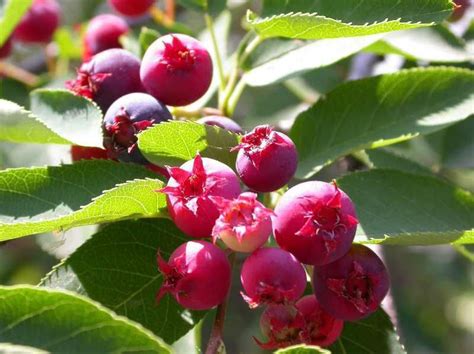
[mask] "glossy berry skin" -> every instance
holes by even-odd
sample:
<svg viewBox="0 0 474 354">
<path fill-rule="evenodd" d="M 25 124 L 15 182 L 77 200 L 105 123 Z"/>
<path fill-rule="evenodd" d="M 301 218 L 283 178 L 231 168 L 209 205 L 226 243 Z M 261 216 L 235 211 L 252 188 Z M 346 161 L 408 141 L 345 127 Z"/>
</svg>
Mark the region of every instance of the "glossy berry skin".
<svg viewBox="0 0 474 354">
<path fill-rule="evenodd" d="M 208 116 L 199 119 L 195 122 L 199 123 L 213 126 L 217 126 L 221 128 L 225 129 L 237 134 L 242 134 L 243 130 L 239 124 L 238 124 L 233 120 L 229 118 L 221 116 Z"/>
<path fill-rule="evenodd" d="M 243 136 L 240 144 L 231 150 L 234 151 L 239 150 L 237 157 L 236 168 L 238 173 L 243 183 L 253 190 L 260 192 L 269 192 L 277 190 L 287 184 L 291 179 L 296 171 L 298 159 L 296 148 L 291 139 L 284 134 L 274 131 L 270 126 L 263 125 L 257 127 L 249 133 Z"/>
<path fill-rule="evenodd" d="M 301 263 L 319 266 L 330 263 L 338 259 L 348 252 L 353 241 L 358 223 L 353 203 L 350 199 L 336 184 L 317 181 L 311 181 L 297 185 L 286 192 L 275 207 L 275 216 L 273 222 L 273 230 L 275 238 L 280 247 L 292 253 Z"/>
<path fill-rule="evenodd" d="M 304 323 L 300 333 L 300 338 L 305 344 L 326 347 L 334 343 L 340 336 L 342 332 L 344 324 L 343 320 L 337 319 L 329 314 L 323 309 L 321 307 L 314 295 L 307 295 L 296 302 L 295 306 L 301 316 L 303 317 Z"/>
<path fill-rule="evenodd" d="M 156 0 L 108 0 L 109 4 L 113 8 L 118 12 L 123 15 L 133 17 L 140 16 L 146 14 L 152 6 Z"/>
<path fill-rule="evenodd" d="M 241 282 L 245 292 L 241 293 L 245 301 L 249 304 L 250 308 L 254 308 L 262 304 L 288 304 L 297 300 L 304 292 L 306 285 L 306 274 L 304 269 L 300 262 L 291 254 L 279 248 L 260 248 L 251 254 L 244 262 L 241 270 Z"/>
<path fill-rule="evenodd" d="M 61 10 L 59 4 L 54 0 L 34 0 L 31 7 L 23 17 L 17 26 L 14 32 L 14 36 L 16 40 L 26 43 L 46 43 L 51 41 L 53 35 L 59 24 Z"/>
<path fill-rule="evenodd" d="M 178 34 L 170 34 L 159 38 L 148 48 L 143 59 L 140 72 L 141 79 L 148 93 L 167 105 L 174 106 L 183 106 L 194 102 L 204 95 L 208 89 L 212 80 L 213 68 L 211 57 L 206 49 L 200 42 L 193 38 L 186 35 Z"/>
<path fill-rule="evenodd" d="M 225 254 L 222 250 L 210 243 L 202 241 L 191 241 L 183 244 L 176 249 L 171 255 L 168 262 L 165 262 L 158 252 L 158 267 L 164 278 L 162 285 L 157 295 L 157 301 L 160 301 L 163 296 L 167 293 L 174 297 L 179 304 L 185 308 L 193 310 L 208 310 L 222 303 L 225 299 L 229 291 L 231 279 L 231 269 L 230 264 Z"/>
<path fill-rule="evenodd" d="M 94 56 L 91 61 L 82 64 L 77 74 L 77 79 L 66 82 L 66 87 L 73 92 L 77 94 L 94 100 L 104 112 L 119 98 L 127 94 L 135 92 L 143 92 L 143 87 L 140 80 L 139 74 L 140 62 L 138 58 L 126 50 L 120 49 L 109 49 Z"/>
<path fill-rule="evenodd" d="M 86 147 L 75 145 L 74 144 L 71 148 L 71 153 L 72 161 L 75 162 L 82 160 L 103 159 L 109 159 L 108 155 L 107 150 L 99 148 L 93 147 Z"/>
<path fill-rule="evenodd" d="M 123 162 L 132 162 L 142 164 L 148 164 L 148 162 L 140 152 L 137 145 L 137 134 L 155 124 L 172 119 L 172 116 L 166 107 L 150 95 L 143 93 L 132 93 L 121 97 L 115 101 L 107 111 L 104 118 L 104 145 L 109 152 L 110 156 L 114 157 Z"/>
<path fill-rule="evenodd" d="M 120 37 L 129 31 L 129 27 L 123 19 L 117 16 L 109 14 L 105 14 L 94 17 L 89 23 L 83 38 L 84 51 L 83 56 L 84 61 L 88 61 L 93 56 L 108 49 L 117 48 L 121 48 L 122 46 L 119 41 Z"/>
<path fill-rule="evenodd" d="M 385 266 L 382 261 L 375 253 L 365 246 L 354 244 L 350 250 L 346 255 L 334 262 L 321 267 L 314 267 L 313 284 L 315 294 L 322 308 L 327 312 L 336 318 L 343 320 L 354 321 L 364 318 L 376 311 L 389 290 L 389 277 Z"/>
<path fill-rule="evenodd" d="M 266 243 L 272 231 L 271 215 L 274 213 L 257 200 L 257 195 L 253 193 L 243 193 L 238 198 L 231 200 L 222 199 L 217 204 L 220 210 L 220 215 L 213 228 L 212 234 L 214 241 L 221 239 L 227 247 L 234 251 L 251 253 Z"/>
<path fill-rule="evenodd" d="M 168 171 L 170 178 L 166 187 L 160 191 L 167 195 L 167 200 L 168 210 L 177 227 L 189 236 L 197 238 L 210 237 L 215 223 L 219 215 L 219 210 L 214 197 L 229 199 L 236 198 L 241 192 L 239 181 L 237 176 L 229 167 L 218 161 L 197 155 L 194 159 L 186 162 L 180 167 L 169 167 Z"/>
<path fill-rule="evenodd" d="M 6 40 L 6 41 L 0 49 L 0 59 L 8 57 L 11 53 L 13 46 L 12 40 L 11 37 Z"/>
</svg>

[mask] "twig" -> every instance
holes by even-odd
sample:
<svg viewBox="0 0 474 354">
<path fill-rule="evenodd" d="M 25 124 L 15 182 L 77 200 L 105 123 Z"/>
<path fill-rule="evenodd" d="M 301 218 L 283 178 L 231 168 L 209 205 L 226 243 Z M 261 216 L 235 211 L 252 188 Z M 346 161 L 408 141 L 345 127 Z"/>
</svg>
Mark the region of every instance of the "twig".
<svg viewBox="0 0 474 354">
<path fill-rule="evenodd" d="M 33 87 L 37 86 L 41 79 L 37 76 L 21 68 L 7 62 L 0 61 L 0 74 L 5 76 L 16 80 L 28 86 Z"/>
</svg>

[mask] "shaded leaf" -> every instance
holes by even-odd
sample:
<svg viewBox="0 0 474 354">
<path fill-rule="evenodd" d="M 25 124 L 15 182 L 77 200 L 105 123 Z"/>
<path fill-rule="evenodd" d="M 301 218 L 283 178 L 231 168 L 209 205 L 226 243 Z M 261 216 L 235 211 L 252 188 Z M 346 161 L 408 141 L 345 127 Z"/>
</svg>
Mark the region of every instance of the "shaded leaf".
<svg viewBox="0 0 474 354">
<path fill-rule="evenodd" d="M 0 46 L 1 48 L 23 16 L 27 11 L 31 5 L 33 0 L 2 0 L 0 3 L 0 13 L 3 15 L 0 19 L 0 28 L 2 29 L 0 32 Z"/>
</svg>

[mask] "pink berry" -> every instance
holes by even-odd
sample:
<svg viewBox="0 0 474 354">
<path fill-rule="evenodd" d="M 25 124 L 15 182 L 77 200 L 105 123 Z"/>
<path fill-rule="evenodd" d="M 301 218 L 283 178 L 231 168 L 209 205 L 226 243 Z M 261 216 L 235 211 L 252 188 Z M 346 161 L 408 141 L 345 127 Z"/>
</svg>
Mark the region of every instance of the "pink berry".
<svg viewBox="0 0 474 354">
<path fill-rule="evenodd" d="M 343 321 L 335 318 L 322 309 L 315 296 L 313 295 L 307 295 L 296 302 L 296 307 L 298 311 L 304 319 L 304 325 L 300 333 L 300 337 L 305 344 L 326 347 L 332 344 L 340 337 L 344 323 Z"/>
<path fill-rule="evenodd" d="M 240 293 L 252 309 L 264 303 L 287 304 L 297 300 L 304 292 L 306 285 L 306 274 L 304 268 L 293 255 L 279 248 L 260 248 L 251 254 L 245 261 L 241 270 L 241 282 L 245 292 Z"/>
<path fill-rule="evenodd" d="M 302 263 L 319 266 L 332 262 L 343 256 L 350 248 L 353 241 L 358 223 L 353 203 L 348 196 L 334 184 L 317 181 L 310 181 L 298 185 L 287 191 L 279 201 L 275 209 L 276 216 L 273 221 L 273 230 L 275 238 L 280 247 L 292 253 Z"/>
<path fill-rule="evenodd" d="M 178 34 L 170 34 L 159 38 L 148 48 L 144 56 L 140 72 L 141 79 L 147 91 L 157 99 L 167 105 L 176 106 L 183 106 L 194 102 L 204 95 L 208 89 L 212 80 L 213 68 L 211 57 L 206 49 L 200 42 L 193 38 L 186 35 Z"/>
<path fill-rule="evenodd" d="M 71 148 L 71 154 L 73 163 L 74 162 L 82 160 L 101 159 L 109 159 L 108 155 L 107 150 L 99 148 L 93 147 L 86 147 L 75 145 L 74 144 Z"/>
<path fill-rule="evenodd" d="M 196 122 L 203 124 L 214 126 L 217 126 L 224 129 L 228 130 L 237 134 L 241 134 L 243 131 L 239 124 L 238 124 L 233 120 L 229 118 L 221 116 L 208 116 L 197 120 Z"/>
<path fill-rule="evenodd" d="M 186 162 L 180 167 L 169 167 L 168 171 L 171 176 L 166 187 L 160 191 L 167 194 L 167 202 L 169 212 L 177 227 L 190 236 L 198 238 L 210 237 L 215 223 L 219 215 L 219 210 L 213 197 L 219 197 L 227 199 L 237 198 L 241 191 L 238 178 L 235 174 L 229 167 L 218 161 L 197 155 L 194 159 Z"/>
<path fill-rule="evenodd" d="M 262 125 L 257 127 L 251 132 L 243 136 L 241 143 L 231 150 L 239 150 L 236 163 L 236 168 L 239 175 L 243 182 L 251 189 L 260 192 L 269 192 L 277 190 L 287 184 L 291 179 L 296 171 L 298 159 L 296 148 L 291 139 L 284 134 L 274 131 L 270 126 Z"/>
<path fill-rule="evenodd" d="M 61 12 L 59 4 L 54 0 L 34 0 L 32 5 L 17 26 L 14 32 L 14 36 L 16 40 L 27 43 L 46 43 L 51 41 L 53 34 L 58 26 Z"/>
<path fill-rule="evenodd" d="M 83 59 L 86 61 L 90 60 L 92 56 L 108 49 L 117 48 L 121 48 L 122 46 L 119 41 L 120 37 L 129 31 L 129 27 L 123 19 L 117 16 L 109 14 L 103 14 L 95 17 L 90 21 L 83 38 L 84 52 Z"/>
<path fill-rule="evenodd" d="M 155 2 L 154 0 L 109 0 L 109 4 L 118 12 L 123 15 L 132 17 L 139 16 L 146 14 Z"/>
<path fill-rule="evenodd" d="M 11 37 L 6 40 L 6 41 L 0 49 L 0 59 L 8 57 L 11 53 L 13 45 Z"/>
<path fill-rule="evenodd" d="M 201 241 L 189 241 L 177 248 L 171 255 L 168 262 L 165 262 L 158 252 L 158 267 L 164 278 L 162 285 L 157 295 L 157 302 L 167 293 L 171 294 L 180 305 L 188 309 L 195 310 L 208 310 L 222 303 L 225 299 L 229 291 L 231 280 L 231 269 L 230 264 L 225 254 L 222 250 L 210 243 Z"/>
<path fill-rule="evenodd" d="M 272 229 L 271 216 L 273 212 L 261 203 L 257 201 L 257 195 L 253 193 L 243 193 L 236 199 L 230 200 L 222 199 L 217 203 L 220 210 L 220 215 L 215 224 L 212 233 L 215 242 L 219 237 L 230 249 L 239 252 L 252 252 L 266 243 L 271 233 Z"/>
<path fill-rule="evenodd" d="M 332 263 L 319 267 L 314 267 L 313 283 L 315 294 L 322 308 L 335 317 L 342 320 L 356 321 L 365 317 L 376 311 L 389 290 L 389 277 L 386 268 L 382 261 L 375 253 L 365 246 L 354 244 L 348 253 L 343 257 Z"/>
</svg>

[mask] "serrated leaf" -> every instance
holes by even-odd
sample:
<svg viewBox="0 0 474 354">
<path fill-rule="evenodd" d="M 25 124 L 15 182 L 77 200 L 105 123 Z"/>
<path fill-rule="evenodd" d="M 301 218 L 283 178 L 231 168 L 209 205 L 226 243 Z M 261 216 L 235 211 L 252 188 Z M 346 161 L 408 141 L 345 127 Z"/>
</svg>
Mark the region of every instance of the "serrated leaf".
<svg viewBox="0 0 474 354">
<path fill-rule="evenodd" d="M 331 354 L 330 350 L 326 350 L 316 346 L 297 345 L 295 346 L 288 347 L 286 348 L 280 349 L 274 352 L 276 354 Z"/>
<path fill-rule="evenodd" d="M 42 282 L 43 286 L 77 291 L 99 302 L 116 312 L 140 323 L 169 343 L 174 342 L 189 331 L 207 313 L 204 311 L 191 313 L 178 305 L 173 298 L 166 296 L 157 304 L 155 298 L 156 294 L 162 283 L 162 277 L 157 268 L 156 255 L 158 248 L 165 259 L 181 244 L 189 240 L 169 219 L 153 220 L 126 221 L 109 225 L 96 234 L 73 254 L 51 272 Z"/>
<path fill-rule="evenodd" d="M 414 174 L 393 170 L 384 170 L 380 169 L 351 174 L 338 180 L 338 184 L 351 198 L 355 204 L 358 217 L 360 224 L 357 231 L 356 238 L 357 242 L 365 243 L 399 245 L 427 245 L 451 243 L 474 243 L 474 196 L 470 193 L 435 177 Z"/>
<path fill-rule="evenodd" d="M 445 67 L 434 67 L 432 68 L 418 68 L 346 83 L 329 93 L 325 99 L 319 101 L 308 110 L 300 114 L 292 128 L 290 135 L 298 148 L 299 160 L 297 177 L 309 177 L 337 158 L 351 152 L 367 148 L 376 148 L 409 139 L 421 134 L 427 134 L 437 131 L 464 119 L 474 113 L 474 71 Z"/>
<path fill-rule="evenodd" d="M 79 162 L 75 164 L 58 167 L 22 168 L 0 171 L 0 241 L 61 229 L 67 229 L 77 226 L 108 222 L 128 218 L 162 216 L 166 203 L 164 195 L 154 192 L 164 186 L 161 181 L 154 179 L 156 175 L 141 166 L 96 160 Z"/>
<path fill-rule="evenodd" d="M 275 37 L 281 37 L 307 39 L 316 39 L 363 36 L 406 29 L 428 26 L 434 23 L 438 23 L 447 18 L 453 8 L 452 2 L 448 0 L 401 0 L 394 3 L 392 0 L 346 0 L 342 1 L 326 0 L 315 1 L 311 0 L 265 0 L 263 13 L 261 17 L 250 11 L 246 17 L 250 27 L 256 31 L 264 38 Z"/>
<path fill-rule="evenodd" d="M 0 32 L 0 47 L 2 47 L 5 42 L 15 28 L 18 23 L 29 8 L 33 0 L 24 0 L 20 1 L 16 0 L 2 0 L 0 3 L 0 12 L 2 16 L 0 20 L 0 28 L 2 29 Z"/>
<path fill-rule="evenodd" d="M 220 161 L 228 165 L 233 168 L 235 165 L 236 154 L 230 152 L 230 149 L 239 144 L 239 136 L 228 131 L 215 126 L 205 125 L 187 121 L 171 121 L 162 123 L 146 130 L 138 135 L 138 143 L 140 150 L 149 161 L 160 166 L 168 165 L 173 166 L 179 165 L 195 157 L 198 152 L 204 157 L 212 158 Z"/>
<path fill-rule="evenodd" d="M 7 287 L 0 286 L 0 341 L 29 346 L 46 350 L 51 353 L 131 353 L 135 352 L 166 353 L 171 353 L 170 348 L 158 338 L 138 325 L 114 314 L 101 306 L 83 297 L 67 292 L 62 292 L 25 286 Z"/>
</svg>

